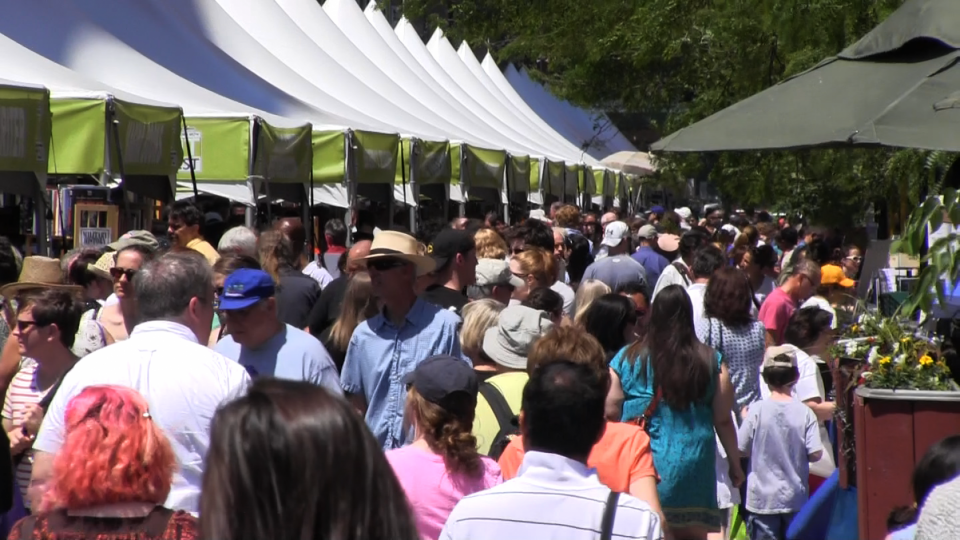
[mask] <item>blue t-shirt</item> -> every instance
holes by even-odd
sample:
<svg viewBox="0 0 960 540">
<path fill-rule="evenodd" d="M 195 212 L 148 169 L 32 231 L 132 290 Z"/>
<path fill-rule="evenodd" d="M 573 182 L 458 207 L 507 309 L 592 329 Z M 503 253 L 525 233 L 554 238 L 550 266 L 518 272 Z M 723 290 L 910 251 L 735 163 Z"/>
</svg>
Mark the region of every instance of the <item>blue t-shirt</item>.
<svg viewBox="0 0 960 540">
<path fill-rule="evenodd" d="M 216 352 L 236 361 L 246 368 L 252 377 L 268 375 L 282 379 L 306 381 L 323 386 L 338 395 L 342 394 L 339 376 L 334 362 L 320 341 L 308 333 L 289 325 L 284 325 L 284 329 L 258 348 L 243 347 L 234 341 L 233 337 L 228 335 L 218 342 L 215 348 Z"/>
</svg>

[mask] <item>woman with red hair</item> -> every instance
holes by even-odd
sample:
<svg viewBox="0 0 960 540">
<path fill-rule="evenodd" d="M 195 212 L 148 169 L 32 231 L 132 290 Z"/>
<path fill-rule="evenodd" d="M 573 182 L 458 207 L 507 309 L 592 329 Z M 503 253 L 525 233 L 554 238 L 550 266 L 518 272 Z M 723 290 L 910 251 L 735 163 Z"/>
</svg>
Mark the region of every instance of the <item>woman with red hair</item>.
<svg viewBox="0 0 960 540">
<path fill-rule="evenodd" d="M 68 403 L 65 415 L 65 441 L 54 460 L 53 475 L 41 500 L 33 503 L 41 512 L 23 519 L 14 526 L 8 539 L 79 540 L 101 538 L 106 535 L 113 540 L 194 540 L 197 536 L 196 519 L 183 512 L 174 512 L 162 506 L 170 490 L 176 459 L 169 441 L 152 420 L 146 400 L 135 390 L 118 386 L 93 386 L 85 389 Z M 31 497 L 40 491 L 31 486 Z"/>
</svg>

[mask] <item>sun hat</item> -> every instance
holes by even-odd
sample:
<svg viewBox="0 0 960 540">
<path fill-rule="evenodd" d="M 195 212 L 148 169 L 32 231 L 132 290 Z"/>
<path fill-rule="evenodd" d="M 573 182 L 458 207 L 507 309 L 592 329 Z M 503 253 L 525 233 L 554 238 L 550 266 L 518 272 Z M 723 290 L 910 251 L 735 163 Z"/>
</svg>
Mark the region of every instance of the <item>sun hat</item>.
<svg viewBox="0 0 960 540">
<path fill-rule="evenodd" d="M 132 245 L 141 245 L 155 250 L 159 248 L 159 242 L 155 236 L 150 232 L 145 230 L 132 230 L 122 235 L 115 241 L 106 246 L 108 251 L 118 251 Z"/>
<path fill-rule="evenodd" d="M 845 275 L 842 268 L 836 265 L 829 264 L 821 266 L 821 285 L 838 285 L 845 288 L 850 288 L 855 286 L 856 282 Z"/>
<path fill-rule="evenodd" d="M 512 273 L 507 262 L 499 259 L 479 259 L 476 269 L 476 285 L 481 287 L 486 286 L 498 286 L 509 285 L 515 287 L 521 287 L 526 283 Z"/>
<path fill-rule="evenodd" d="M 473 368 L 462 359 L 447 355 L 436 355 L 423 360 L 413 371 L 404 376 L 403 383 L 414 387 L 420 395 L 430 402 L 438 404 L 445 398 L 453 394 L 462 393 L 475 397 L 478 395 L 479 383 Z"/>
<path fill-rule="evenodd" d="M 116 252 L 106 252 L 95 263 L 86 265 L 87 270 L 101 278 L 113 280 L 109 270 L 114 267 L 116 262 Z"/>
<path fill-rule="evenodd" d="M 262 270 L 246 268 L 241 268 L 228 275 L 224 281 L 223 290 L 219 300 L 219 309 L 223 311 L 238 310 L 249 307 L 262 300 L 275 296 L 276 290 L 275 283 L 269 274 Z"/>
<path fill-rule="evenodd" d="M 529 219 L 538 220 L 547 223 L 552 223 L 552 219 L 551 221 L 543 209 L 534 209 L 529 212 Z"/>
<path fill-rule="evenodd" d="M 81 286 L 63 284 L 63 276 L 59 259 L 40 256 L 28 256 L 23 259 L 23 264 L 17 282 L 7 284 L 0 288 L 0 295 L 11 299 L 21 290 L 34 288 L 57 289 L 79 292 L 83 290 Z"/>
<path fill-rule="evenodd" d="M 601 244 L 608 247 L 617 247 L 629 233 L 629 228 L 626 223 L 619 221 L 615 221 L 608 224 L 605 228 L 603 238 Z"/>
<path fill-rule="evenodd" d="M 545 312 L 520 305 L 506 307 L 501 313 L 497 325 L 485 332 L 481 348 L 484 353 L 493 361 L 507 368 L 522 370 L 527 368 L 527 355 L 530 348 L 535 341 L 552 328 L 553 324 Z"/>
<path fill-rule="evenodd" d="M 421 276 L 436 270 L 436 261 L 431 257 L 418 254 L 418 242 L 413 236 L 397 231 L 382 231 L 374 236 L 368 256 L 356 260 L 368 262 L 380 258 L 396 258 L 408 261 L 417 267 L 417 275 Z"/>
<path fill-rule="evenodd" d="M 771 367 L 797 367 L 797 359 L 795 347 L 788 345 L 782 345 L 767 348 L 765 352 L 762 367 L 764 369 Z"/>
</svg>

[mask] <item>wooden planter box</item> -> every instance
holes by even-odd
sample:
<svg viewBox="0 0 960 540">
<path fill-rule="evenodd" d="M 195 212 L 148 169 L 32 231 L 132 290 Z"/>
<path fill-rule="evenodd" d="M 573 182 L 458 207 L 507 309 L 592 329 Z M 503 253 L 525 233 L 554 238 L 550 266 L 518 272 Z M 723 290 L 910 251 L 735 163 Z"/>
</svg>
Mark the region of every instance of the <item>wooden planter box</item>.
<svg viewBox="0 0 960 540">
<path fill-rule="evenodd" d="M 960 433 L 960 391 L 948 392 L 936 392 L 901 390 L 883 390 L 860 387 L 855 390 L 854 411 L 854 425 L 856 444 L 856 476 L 858 492 L 859 533 L 861 538 L 882 539 L 887 535 L 886 520 L 894 507 L 913 504 L 911 477 L 916 464 L 931 445 L 946 437 Z"/>
</svg>

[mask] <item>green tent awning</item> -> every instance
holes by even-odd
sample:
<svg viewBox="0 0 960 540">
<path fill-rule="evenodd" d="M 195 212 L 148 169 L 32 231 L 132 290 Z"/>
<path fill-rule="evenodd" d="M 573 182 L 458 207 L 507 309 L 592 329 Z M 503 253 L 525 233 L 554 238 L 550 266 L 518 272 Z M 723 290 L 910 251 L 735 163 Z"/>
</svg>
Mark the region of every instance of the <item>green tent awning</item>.
<svg viewBox="0 0 960 540">
<path fill-rule="evenodd" d="M 820 146 L 857 145 L 878 145 L 960 151 L 960 49 L 960 0 L 909 0 L 879 26 L 837 56 L 824 60 L 816 66 L 666 137 L 650 147 L 655 151 L 690 152 L 783 149 Z"/>
</svg>

